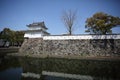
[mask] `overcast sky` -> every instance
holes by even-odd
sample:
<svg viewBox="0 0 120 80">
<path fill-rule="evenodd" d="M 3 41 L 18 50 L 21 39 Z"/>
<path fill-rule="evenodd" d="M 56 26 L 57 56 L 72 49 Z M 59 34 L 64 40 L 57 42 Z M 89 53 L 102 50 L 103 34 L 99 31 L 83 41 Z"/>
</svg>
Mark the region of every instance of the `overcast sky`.
<svg viewBox="0 0 120 80">
<path fill-rule="evenodd" d="M 47 28 L 48 28 L 48 32 L 55 35 L 62 34 L 66 33 L 66 30 L 62 21 L 61 22 L 61 17 L 64 10 L 70 10 L 77 11 L 77 24 L 76 22 L 77 29 L 73 32 L 76 34 L 85 34 L 85 23 L 86 19 L 90 17 L 97 12 L 103 12 L 111 15 L 120 17 L 120 0 L 0 0 L 0 32 L 3 28 L 7 27 L 13 30 L 25 30 L 29 29 L 25 26 L 34 22 L 39 22 L 44 21 Z M 119 27 L 112 30 L 114 31 L 112 32 L 116 33 L 120 33 L 120 29 Z"/>
</svg>

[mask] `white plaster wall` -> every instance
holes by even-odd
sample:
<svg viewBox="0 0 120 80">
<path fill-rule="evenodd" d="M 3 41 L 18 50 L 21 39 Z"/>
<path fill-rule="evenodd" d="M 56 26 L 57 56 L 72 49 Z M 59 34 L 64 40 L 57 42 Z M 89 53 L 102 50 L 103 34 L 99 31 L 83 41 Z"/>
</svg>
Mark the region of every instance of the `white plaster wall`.
<svg viewBox="0 0 120 80">
<path fill-rule="evenodd" d="M 29 30 L 37 30 L 42 28 L 38 26 L 37 26 L 33 27 L 29 27 Z"/>
<path fill-rule="evenodd" d="M 29 30 L 38 30 L 42 29 L 44 31 L 46 30 L 40 26 L 35 26 L 33 27 L 29 27 Z"/>
<path fill-rule="evenodd" d="M 120 35 L 81 35 L 77 36 L 44 36 L 43 39 L 46 40 L 65 40 L 74 39 L 72 40 L 79 39 L 120 39 Z"/>
<path fill-rule="evenodd" d="M 33 33 L 25 33 L 24 37 L 33 38 L 41 38 L 42 36 L 41 32 L 37 33 L 39 32 L 35 32 Z"/>
</svg>

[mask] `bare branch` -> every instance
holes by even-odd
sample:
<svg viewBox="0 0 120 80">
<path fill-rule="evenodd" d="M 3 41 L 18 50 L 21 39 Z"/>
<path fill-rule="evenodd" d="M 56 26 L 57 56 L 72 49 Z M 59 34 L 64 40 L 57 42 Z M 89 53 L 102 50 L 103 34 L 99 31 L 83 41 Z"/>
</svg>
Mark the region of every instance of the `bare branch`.
<svg viewBox="0 0 120 80">
<path fill-rule="evenodd" d="M 62 20 L 66 28 L 69 35 L 72 35 L 73 31 L 75 27 L 74 25 L 77 18 L 76 16 L 76 12 L 74 10 L 74 12 L 70 10 L 68 11 L 64 11 L 62 16 Z"/>
</svg>

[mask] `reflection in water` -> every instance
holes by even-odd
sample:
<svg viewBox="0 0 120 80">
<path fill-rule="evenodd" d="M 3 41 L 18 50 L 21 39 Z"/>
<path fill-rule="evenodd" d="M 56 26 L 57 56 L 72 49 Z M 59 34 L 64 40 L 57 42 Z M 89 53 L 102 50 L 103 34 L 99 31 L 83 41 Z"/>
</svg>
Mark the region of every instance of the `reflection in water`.
<svg viewBox="0 0 120 80">
<path fill-rule="evenodd" d="M 8 56 L 3 59 L 2 60 L 0 64 L 0 80 L 119 80 L 120 78 L 120 60 L 116 61 L 118 60 L 81 60 L 69 59 L 65 59 L 47 58 L 43 59 L 37 58 L 17 57 L 12 57 Z"/>
<path fill-rule="evenodd" d="M 37 74 L 28 72 L 26 73 L 22 73 L 23 78 L 24 77 L 28 77 L 37 78 L 39 79 L 40 78 L 40 74 Z"/>
<path fill-rule="evenodd" d="M 0 80 L 20 80 L 21 79 L 21 75 L 20 77 L 22 70 L 21 68 L 11 68 L 9 69 L 8 69 L 2 72 L 0 72 Z"/>
<path fill-rule="evenodd" d="M 51 79 L 51 75 L 53 79 L 55 77 L 59 78 L 57 77 L 62 77 L 62 78 L 64 77 L 65 79 L 63 79 L 62 80 L 66 80 L 66 77 L 67 78 L 75 79 L 73 76 L 73 78 L 72 77 L 68 77 L 68 75 L 72 75 L 78 77 L 79 74 L 80 78 L 79 76 L 79 79 L 78 78 L 75 78 L 78 80 L 79 80 L 81 77 L 83 79 L 82 75 L 84 75 L 84 78 L 86 78 L 86 80 L 101 80 L 105 79 L 103 80 L 117 79 L 115 80 L 120 79 L 120 67 L 119 69 L 120 65 L 120 61 L 117 61 L 113 60 L 115 61 L 105 60 L 107 61 L 99 60 L 83 60 L 67 59 L 61 59 L 49 58 L 43 59 L 27 58 L 20 58 L 20 62 L 22 66 L 23 70 L 24 73 L 31 72 L 29 73 L 41 74 L 41 75 L 40 79 L 43 80 L 49 80 L 50 77 Z M 54 75 L 54 74 L 58 74 L 59 75 Z M 62 79 L 59 79 L 60 80 L 61 80 Z M 62 76 L 59 76 L 60 75 Z"/>
<path fill-rule="evenodd" d="M 13 57 L 9 58 L 11 57 L 3 57 L 1 58 L 0 69 L 0 80 L 21 80 L 21 77 L 22 69 L 19 63 L 17 58 Z"/>
<path fill-rule="evenodd" d="M 10 57 L 6 56 L 1 58 L 0 59 L 1 60 L 0 63 L 1 61 L 0 66 L 0 71 L 1 71 L 5 70 L 9 68 L 14 68 L 12 67 L 16 68 L 20 67 L 20 64 L 17 57 Z"/>
<path fill-rule="evenodd" d="M 71 74 L 62 73 L 56 72 L 52 72 L 44 71 L 43 70 L 42 75 L 52 76 L 57 77 L 70 78 L 74 79 L 87 80 L 92 80 L 94 79 L 90 76 L 81 75 Z"/>
</svg>

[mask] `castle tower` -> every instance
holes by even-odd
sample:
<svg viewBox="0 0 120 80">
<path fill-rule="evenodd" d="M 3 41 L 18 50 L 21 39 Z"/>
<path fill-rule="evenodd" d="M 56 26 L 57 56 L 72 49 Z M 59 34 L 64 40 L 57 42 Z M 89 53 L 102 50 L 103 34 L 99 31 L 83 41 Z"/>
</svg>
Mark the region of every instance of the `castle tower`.
<svg viewBox="0 0 120 80">
<path fill-rule="evenodd" d="M 25 31 L 25 33 L 24 37 L 27 38 L 41 38 L 42 36 L 49 35 L 49 33 L 45 30 L 49 29 L 45 26 L 44 22 L 37 22 L 27 25 L 28 28 L 29 29 Z"/>
</svg>

